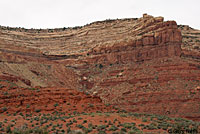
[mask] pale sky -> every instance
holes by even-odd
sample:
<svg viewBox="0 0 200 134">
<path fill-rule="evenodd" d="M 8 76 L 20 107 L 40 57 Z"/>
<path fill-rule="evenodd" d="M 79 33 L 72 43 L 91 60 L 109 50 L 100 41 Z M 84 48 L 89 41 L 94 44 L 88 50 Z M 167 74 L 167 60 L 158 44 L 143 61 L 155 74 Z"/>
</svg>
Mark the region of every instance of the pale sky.
<svg viewBox="0 0 200 134">
<path fill-rule="evenodd" d="M 95 21 L 99 21 L 107 19 L 128 18 L 135 18 L 142 17 L 142 13 L 147 13 L 154 16 L 163 16 L 167 20 L 175 20 L 178 24 L 182 24 L 189 25 L 194 28 L 200 29 L 200 0 L 0 0 L 0 25 L 5 26 L 15 27 L 36 28 L 59 28 L 66 27 L 81 26 Z"/>
</svg>

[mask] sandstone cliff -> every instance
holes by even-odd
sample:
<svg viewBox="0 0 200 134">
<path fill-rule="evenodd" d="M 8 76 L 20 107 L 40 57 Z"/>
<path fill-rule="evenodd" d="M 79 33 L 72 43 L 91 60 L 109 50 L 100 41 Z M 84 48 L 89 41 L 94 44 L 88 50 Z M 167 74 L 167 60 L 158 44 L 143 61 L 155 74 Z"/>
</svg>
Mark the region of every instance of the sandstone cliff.
<svg viewBox="0 0 200 134">
<path fill-rule="evenodd" d="M 0 27 L 0 69 L 0 78 L 4 80 L 13 80 L 17 85 L 26 86 L 54 86 L 67 87 L 83 91 L 100 96 L 104 103 L 109 103 L 130 111 L 146 113 L 166 114 L 170 116 L 186 117 L 195 120 L 199 120 L 200 95 L 199 90 L 195 90 L 200 84 L 200 63 L 195 59 L 199 58 L 198 51 L 188 50 L 188 55 L 184 49 L 185 43 L 184 31 L 177 25 L 175 21 L 164 21 L 164 17 L 155 17 L 145 14 L 141 18 L 135 19 L 108 20 L 100 22 L 95 22 L 82 27 L 57 29 L 44 29 L 40 30 L 30 29 L 19 29 Z M 196 58 L 193 57 L 189 59 L 184 56 L 193 54 L 196 53 Z"/>
<path fill-rule="evenodd" d="M 193 60 L 200 61 L 200 30 L 194 29 L 188 26 L 184 25 L 180 25 L 179 28 L 181 30 L 183 39 L 182 41 L 183 41 L 181 48 L 182 46 L 182 57 L 191 59 Z"/>
</svg>

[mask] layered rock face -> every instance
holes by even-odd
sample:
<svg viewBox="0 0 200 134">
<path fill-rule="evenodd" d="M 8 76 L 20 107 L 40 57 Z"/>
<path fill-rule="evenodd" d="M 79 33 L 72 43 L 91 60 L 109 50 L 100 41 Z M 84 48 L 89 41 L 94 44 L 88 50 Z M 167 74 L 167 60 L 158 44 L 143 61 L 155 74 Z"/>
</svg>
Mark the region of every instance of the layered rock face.
<svg viewBox="0 0 200 134">
<path fill-rule="evenodd" d="M 95 22 L 78 29 L 72 28 L 66 29 L 54 29 L 52 33 L 47 30 L 33 30 L 13 29 L 9 30 L 5 27 L 1 27 L 1 36 L 0 38 L 4 44 L 12 44 L 16 46 L 26 46 L 27 48 L 38 49 L 45 55 L 66 55 L 71 58 L 90 54 L 97 55 L 97 54 L 112 53 L 118 52 L 121 48 L 124 52 L 125 51 L 137 48 L 137 47 L 148 46 L 165 45 L 171 43 L 170 47 L 174 47 L 176 48 L 169 51 L 169 55 L 180 55 L 180 48 L 178 51 L 178 47 L 180 47 L 181 39 L 181 34 L 177 27 L 176 22 L 172 21 L 164 22 L 162 17 L 155 18 L 149 15 L 145 15 L 141 18 L 137 19 L 109 20 L 101 22 Z M 176 53 L 171 51 L 177 51 Z M 174 44 L 178 44 L 174 46 Z"/>
<path fill-rule="evenodd" d="M 63 112 L 68 113 L 72 113 L 73 111 L 86 112 L 94 112 L 99 110 L 103 112 L 106 112 L 111 110 L 113 108 L 104 105 L 99 97 L 87 95 L 82 92 L 77 91 L 72 89 L 60 88 L 13 88 L 9 90 L 8 90 L 4 87 L 0 92 L 1 92 L 0 99 L 1 97 L 0 103 L 1 101 L 0 108 L 1 106 L 0 112 L 2 113 L 4 112 L 2 108 L 5 107 L 8 109 L 7 112 L 12 113 L 25 112 L 29 113 L 34 112 L 38 110 L 42 111 L 45 113 L 51 113 L 56 110 L 62 109 Z M 84 107 L 82 106 L 85 105 Z"/>
<path fill-rule="evenodd" d="M 65 78 L 68 72 L 72 72 L 70 67 L 65 74 L 65 66 L 87 66 L 86 63 L 91 65 L 94 64 L 120 64 L 153 59 L 159 57 L 180 56 L 181 33 L 177 28 L 176 22 L 172 21 L 164 22 L 162 17 L 155 18 L 146 14 L 142 18 L 136 19 L 110 20 L 92 23 L 81 28 L 56 29 L 52 30 L 32 30 L 1 27 L 0 34 L 0 49 L 1 55 L 0 57 L 2 65 L 1 70 L 6 70 L 1 72 L 4 77 L 18 77 L 21 73 L 25 73 L 20 76 L 23 80 L 30 81 L 28 85 L 22 81 L 17 84 L 24 86 L 45 86 L 49 85 L 53 86 L 57 85 L 62 86 L 69 86 L 71 82 L 73 85 L 68 88 L 73 88 L 74 85 L 77 85 L 75 81 L 67 82 L 66 78 Z M 50 74 L 45 70 L 55 64 L 61 64 L 55 66 L 49 70 Z M 25 72 L 20 69 L 17 72 L 16 64 L 18 68 L 28 68 L 26 72 Z M 36 75 L 38 74 L 42 74 L 46 72 L 47 76 L 43 75 Z M 65 76 L 59 75 L 59 72 L 65 75 Z M 40 67 L 41 63 L 45 66 Z M 67 79 L 72 75 L 76 77 L 75 75 L 71 74 Z"/>
<path fill-rule="evenodd" d="M 182 57 L 189 59 L 196 60 L 196 61 L 200 61 L 200 34 L 200 30 L 194 29 L 186 25 L 180 25 L 179 28 L 182 32 L 183 42 L 181 48 L 182 46 Z"/>
<path fill-rule="evenodd" d="M 160 57 L 180 56 L 181 52 L 180 46 L 181 44 L 181 34 L 177 27 L 176 23 L 172 21 L 170 22 L 160 22 L 158 18 L 152 18 L 148 16 L 145 16 L 145 18 L 142 18 L 143 23 L 142 24 L 138 29 L 129 35 L 130 36 L 135 36 L 135 38 L 128 40 L 127 40 L 112 44 L 112 43 L 108 45 L 104 45 L 96 47 L 89 51 L 88 55 L 94 55 L 98 57 L 94 62 L 95 63 L 101 62 L 102 59 L 105 63 L 105 64 L 109 63 L 113 64 L 118 63 L 125 63 L 148 60 Z M 100 58 L 96 55 L 101 55 Z M 94 59 L 96 58 L 91 57 Z"/>
<path fill-rule="evenodd" d="M 5 27 L 1 27 L 0 34 L 0 52 L 4 55 L 1 55 L 1 74 L 19 77 L 17 85 L 21 85 L 19 81 L 26 79 L 30 81 L 26 86 L 65 86 L 97 95 L 102 99 L 104 103 L 109 103 L 129 111 L 160 114 L 166 114 L 170 116 L 186 117 L 195 120 L 199 120 L 200 97 L 199 90 L 196 90 L 200 83 L 200 63 L 196 60 L 185 58 L 181 46 L 183 47 L 181 31 L 178 27 L 175 21 L 164 21 L 163 17 L 155 17 L 145 14 L 142 18 L 136 19 L 108 20 L 100 22 L 94 22 L 83 27 L 56 29 L 29 30 L 25 29 L 10 29 Z M 27 70 L 25 72 L 19 69 L 19 65 Z"/>
</svg>

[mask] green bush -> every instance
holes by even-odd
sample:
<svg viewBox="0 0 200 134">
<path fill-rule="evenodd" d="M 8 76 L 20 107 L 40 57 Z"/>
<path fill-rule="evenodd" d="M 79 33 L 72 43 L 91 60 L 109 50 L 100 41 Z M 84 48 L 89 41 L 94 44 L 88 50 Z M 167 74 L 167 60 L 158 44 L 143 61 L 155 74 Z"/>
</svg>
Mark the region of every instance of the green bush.
<svg viewBox="0 0 200 134">
<path fill-rule="evenodd" d="M 46 129 L 42 128 L 27 129 L 22 128 L 18 129 L 20 128 L 15 128 L 14 130 L 9 132 L 9 133 L 14 134 L 48 134 L 48 131 Z"/>
<path fill-rule="evenodd" d="M 93 128 L 84 128 L 84 132 L 87 133 L 89 133 L 93 131 Z"/>
<path fill-rule="evenodd" d="M 129 129 L 133 127 L 135 127 L 135 123 L 125 123 L 121 125 L 124 126 L 122 127 Z"/>
<path fill-rule="evenodd" d="M 88 122 L 86 121 L 88 120 L 85 120 L 84 119 L 83 124 Z"/>
<path fill-rule="evenodd" d="M 132 130 L 128 131 L 128 134 L 142 134 L 143 132 L 139 130 Z"/>
<path fill-rule="evenodd" d="M 152 123 L 150 125 L 146 125 L 146 127 L 149 131 L 150 130 L 158 129 L 156 125 Z"/>
<path fill-rule="evenodd" d="M 11 126 L 9 124 L 6 128 L 6 133 L 12 133 Z"/>
<path fill-rule="evenodd" d="M 101 130 L 106 129 L 107 126 L 105 125 L 100 125 L 96 128 L 99 130 Z"/>
<path fill-rule="evenodd" d="M 77 124 L 76 127 L 81 128 L 81 129 L 85 127 L 81 124 Z"/>
<path fill-rule="evenodd" d="M 126 132 L 127 132 L 126 128 L 121 128 L 121 131 Z"/>
<path fill-rule="evenodd" d="M 77 121 L 74 117 L 72 122 L 74 123 L 77 123 Z"/>
<path fill-rule="evenodd" d="M 100 134 L 105 134 L 107 133 L 103 130 L 101 130 L 97 133 Z"/>
<path fill-rule="evenodd" d="M 41 109 L 36 109 L 35 112 L 39 113 L 40 111 L 41 113 Z"/>
<path fill-rule="evenodd" d="M 8 108 L 7 107 L 3 107 L 2 109 L 1 107 L 2 113 L 8 110 Z"/>
<path fill-rule="evenodd" d="M 112 125 L 109 129 L 109 131 L 115 131 L 119 129 L 114 125 Z"/>
<path fill-rule="evenodd" d="M 142 122 L 147 122 L 147 119 L 146 118 L 142 118 Z"/>
<path fill-rule="evenodd" d="M 26 108 L 30 108 L 30 106 L 31 105 L 27 104 Z"/>
<path fill-rule="evenodd" d="M 53 107 L 56 107 L 60 105 L 57 103 L 53 105 L 55 106 Z"/>
<path fill-rule="evenodd" d="M 99 68 L 102 69 L 103 67 L 103 65 L 101 64 L 99 64 Z"/>
</svg>

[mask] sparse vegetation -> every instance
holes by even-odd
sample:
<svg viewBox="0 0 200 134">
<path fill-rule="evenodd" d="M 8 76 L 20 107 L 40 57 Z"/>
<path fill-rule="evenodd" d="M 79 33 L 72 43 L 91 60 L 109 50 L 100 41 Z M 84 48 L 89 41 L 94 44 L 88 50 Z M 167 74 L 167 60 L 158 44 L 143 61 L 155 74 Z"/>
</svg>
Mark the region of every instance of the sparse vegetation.
<svg viewBox="0 0 200 134">
<path fill-rule="evenodd" d="M 199 33 L 197 30 L 183 34 L 183 41 L 179 31 L 174 22 L 159 22 L 163 19 L 149 17 L 152 21 L 138 19 L 109 20 L 92 23 L 82 27 L 50 29 L 32 29 L 0 27 L 2 36 L 0 55 L 0 90 L 0 133 L 29 134 L 29 133 L 42 134 L 50 133 L 54 134 L 89 133 L 103 134 L 107 133 L 120 134 L 139 134 L 143 131 L 149 133 L 185 132 L 192 130 L 197 133 L 200 123 L 180 118 L 170 118 L 171 116 L 178 115 L 190 117 L 198 117 L 199 110 L 197 101 L 199 96 L 200 87 L 199 72 Z M 163 115 L 134 113 L 129 111 L 136 111 L 156 113 L 160 113 Z M 182 30 L 186 29 L 193 30 L 189 27 L 179 26 Z M 145 23 L 140 25 L 138 22 Z M 172 35 L 177 38 L 171 38 Z M 110 29 L 106 32 L 107 27 Z M 184 103 L 183 107 L 179 107 Z"/>
</svg>

